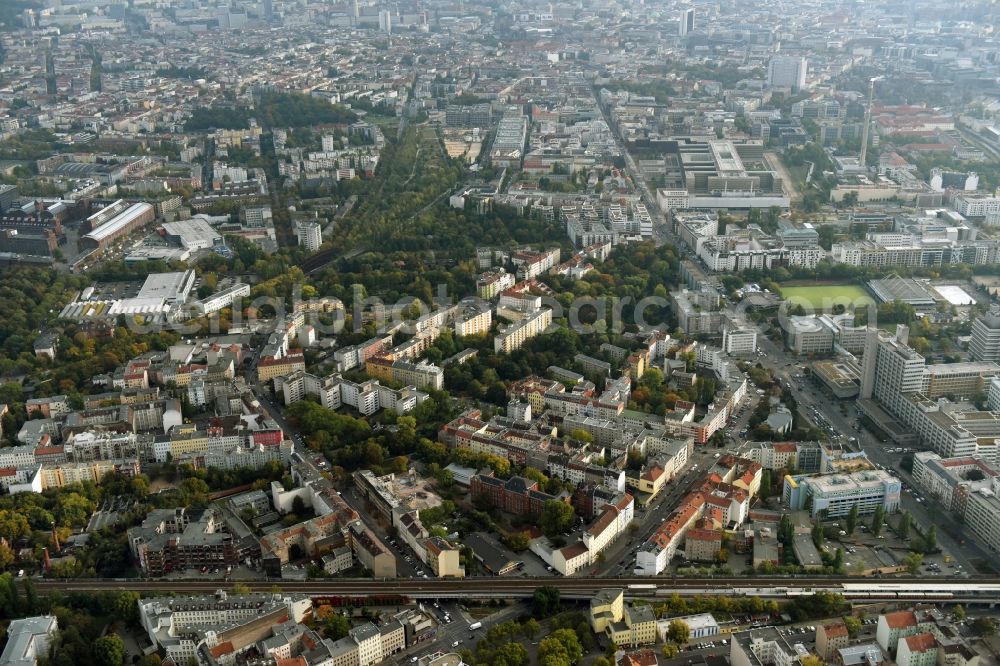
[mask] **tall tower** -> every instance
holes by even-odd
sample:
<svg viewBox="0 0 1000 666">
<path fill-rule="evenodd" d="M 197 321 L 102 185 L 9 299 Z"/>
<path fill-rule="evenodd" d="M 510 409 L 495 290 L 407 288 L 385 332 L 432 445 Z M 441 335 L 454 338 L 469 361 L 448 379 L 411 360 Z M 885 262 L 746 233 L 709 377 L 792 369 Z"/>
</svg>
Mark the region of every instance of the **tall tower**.
<svg viewBox="0 0 1000 666">
<path fill-rule="evenodd" d="M 882 77 L 873 77 L 869 83 L 869 91 L 864 123 L 859 161 L 862 168 L 866 167 L 866 158 L 870 129 L 874 87 L 876 81 L 881 80 Z"/>
<path fill-rule="evenodd" d="M 694 17 L 695 9 L 686 9 L 681 12 L 679 20 L 678 33 L 679 36 L 685 36 L 693 31 L 694 23 Z"/>
<path fill-rule="evenodd" d="M 866 331 L 866 335 L 862 365 L 860 395 L 861 399 L 871 399 L 873 396 L 876 365 L 878 352 L 879 330 L 873 326 L 869 326 Z"/>
<path fill-rule="evenodd" d="M 976 361 L 991 361 L 996 362 L 1000 361 L 1000 306 L 992 304 L 987 313 L 973 322 L 969 347 L 969 353 L 971 358 Z"/>
</svg>

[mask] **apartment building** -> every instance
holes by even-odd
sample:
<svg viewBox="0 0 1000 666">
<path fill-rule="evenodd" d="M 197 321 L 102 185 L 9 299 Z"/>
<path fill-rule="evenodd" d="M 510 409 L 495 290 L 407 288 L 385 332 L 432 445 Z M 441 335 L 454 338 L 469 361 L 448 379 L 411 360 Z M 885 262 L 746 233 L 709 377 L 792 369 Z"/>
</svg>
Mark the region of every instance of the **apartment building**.
<svg viewBox="0 0 1000 666">
<path fill-rule="evenodd" d="M 848 647 L 850 640 L 849 633 L 844 622 L 839 620 L 823 623 L 816 630 L 816 651 L 819 656 L 826 660 L 830 660 L 836 651 Z"/>
<path fill-rule="evenodd" d="M 428 388 L 436 390 L 442 390 L 444 385 L 443 370 L 425 360 L 414 363 L 403 360 L 391 360 L 382 356 L 370 358 L 365 365 L 366 372 L 373 377 L 384 380 L 414 386 L 418 388 Z"/>
<path fill-rule="evenodd" d="M 931 633 L 921 633 L 912 636 L 908 636 L 899 641 L 896 657 L 897 666 L 935 666 L 938 662 L 939 647 L 937 641 Z"/>
<path fill-rule="evenodd" d="M 703 482 L 682 499 L 666 519 L 640 547 L 637 553 L 634 575 L 657 575 L 665 569 L 674 556 L 682 547 L 687 532 L 709 509 L 717 509 L 727 527 L 734 528 L 746 520 L 750 499 L 758 492 L 762 469 L 760 465 L 750 460 L 727 455 L 722 457 L 708 473 Z"/>
<path fill-rule="evenodd" d="M 37 666 L 39 660 L 48 660 L 50 649 L 58 631 L 58 622 L 56 617 L 50 615 L 30 617 L 12 620 L 6 630 L 7 641 L 3 651 L 0 655 L 0 666 Z"/>
<path fill-rule="evenodd" d="M 693 527 L 686 532 L 684 549 L 687 559 L 693 562 L 715 562 L 722 545 L 722 532 L 718 530 Z"/>
<path fill-rule="evenodd" d="M 502 269 L 498 270 L 485 272 L 478 276 L 477 281 L 477 295 L 484 300 L 491 300 L 495 298 L 502 292 L 514 286 L 516 282 L 515 274 L 509 273 Z"/>
<path fill-rule="evenodd" d="M 693 291 L 684 289 L 670 293 L 671 306 L 678 320 L 678 327 L 688 335 L 718 335 L 721 331 L 723 320 L 723 314 L 720 310 L 721 298 L 718 292 L 708 289 Z"/>
<path fill-rule="evenodd" d="M 461 309 L 454 318 L 454 325 L 455 335 L 459 337 L 478 335 L 484 335 L 488 333 L 492 324 L 492 310 L 487 304 L 471 302 L 467 303 L 463 301 Z"/>
<path fill-rule="evenodd" d="M 465 571 L 460 562 L 460 550 L 446 540 L 436 536 L 431 536 L 425 542 L 426 562 L 434 575 L 440 578 L 453 577 L 464 577 Z"/>
<path fill-rule="evenodd" d="M 774 626 L 731 634 L 730 639 L 730 663 L 734 666 L 762 666 L 766 665 L 781 666 L 794 666 L 800 662 L 800 653 Z"/>
<path fill-rule="evenodd" d="M 296 371 L 305 371 L 305 364 L 304 355 L 300 352 L 292 352 L 282 357 L 268 356 L 262 356 L 257 363 L 257 370 L 258 380 L 262 383 L 271 381 L 276 377 L 289 375 Z"/>
<path fill-rule="evenodd" d="M 937 500 L 950 510 L 960 514 L 964 512 L 964 504 L 969 494 L 991 487 L 993 479 L 998 478 L 998 472 L 980 458 L 972 457 L 944 458 L 933 452 L 922 451 L 915 454 L 913 460 L 913 478 L 917 486 L 931 497 Z"/>
<path fill-rule="evenodd" d="M 494 338 L 494 351 L 498 353 L 510 353 L 518 349 L 528 340 L 545 332 L 552 322 L 552 311 L 546 308 L 529 314 L 524 318 L 502 329 Z"/>
<path fill-rule="evenodd" d="M 201 653 L 204 648 L 215 648 L 229 637 L 225 633 L 235 629 L 256 627 L 260 632 L 248 640 L 239 641 L 245 647 L 254 647 L 257 639 L 271 635 L 271 628 L 290 620 L 300 624 L 312 609 L 310 597 L 300 594 L 257 594 L 231 595 L 221 590 L 212 596 L 182 596 L 141 599 L 138 603 L 140 624 L 155 647 L 165 651 L 167 658 L 177 663 L 202 662 L 207 655 Z"/>
<path fill-rule="evenodd" d="M 298 371 L 289 375 L 275 379 L 275 393 L 280 392 L 285 405 L 290 405 L 309 395 L 319 398 L 321 404 L 328 409 L 338 409 L 344 405 L 352 407 L 364 415 L 371 415 L 382 409 L 391 409 L 400 414 L 407 413 L 429 397 L 427 393 L 418 390 L 413 386 L 408 386 L 398 390 L 382 385 L 376 379 L 358 383 L 346 380 L 337 373 L 324 378 Z"/>
<path fill-rule="evenodd" d="M 320 249 L 323 241 L 321 225 L 317 222 L 313 221 L 299 221 L 295 226 L 295 232 L 299 245 L 303 247 L 310 252 L 314 252 Z"/>
<path fill-rule="evenodd" d="M 215 510 L 195 511 L 180 508 L 157 510 L 148 515 L 141 525 L 128 530 L 128 540 L 131 553 L 139 567 L 147 576 L 156 577 L 172 572 L 203 567 L 217 567 L 237 564 L 242 561 L 260 559 L 260 547 L 254 536 L 239 537 L 230 533 L 222 515 Z"/>
<path fill-rule="evenodd" d="M 511 255 L 511 260 L 517 267 L 517 276 L 519 280 L 531 280 L 554 268 L 560 261 L 560 249 L 556 247 L 547 250 L 539 251 L 524 250 L 516 252 Z"/>
<path fill-rule="evenodd" d="M 761 464 L 764 469 L 775 470 L 795 469 L 802 473 L 817 473 L 830 471 L 826 463 L 828 456 L 820 443 L 815 442 L 750 442 L 744 454 L 748 458 Z"/>
<path fill-rule="evenodd" d="M 590 601 L 589 615 L 591 626 L 595 633 L 604 634 L 618 647 L 634 647 L 656 643 L 657 637 L 657 625 L 655 617 L 649 605 L 633 606 L 624 604 L 624 591 L 619 588 L 606 588 L 598 591 Z"/>
</svg>

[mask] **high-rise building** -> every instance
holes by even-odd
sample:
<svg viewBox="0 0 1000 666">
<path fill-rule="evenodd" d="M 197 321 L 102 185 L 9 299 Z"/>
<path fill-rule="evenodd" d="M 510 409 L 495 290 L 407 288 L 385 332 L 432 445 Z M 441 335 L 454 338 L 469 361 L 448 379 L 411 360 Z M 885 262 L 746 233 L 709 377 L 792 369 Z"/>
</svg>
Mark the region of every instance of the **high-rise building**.
<svg viewBox="0 0 1000 666">
<path fill-rule="evenodd" d="M 969 347 L 970 356 L 973 360 L 982 361 L 1000 361 L 1000 306 L 993 304 L 986 314 L 973 322 Z"/>
<path fill-rule="evenodd" d="M 693 9 L 686 9 L 681 12 L 679 20 L 678 32 L 679 36 L 684 36 L 693 31 L 695 10 Z"/>
<path fill-rule="evenodd" d="M 380 10 L 378 14 L 379 24 L 379 30 L 382 32 L 391 33 L 392 29 L 392 23 L 391 12 L 388 10 Z"/>
<path fill-rule="evenodd" d="M 904 393 L 918 393 L 923 390 L 925 369 L 925 358 L 907 346 L 909 328 L 899 324 L 895 337 L 882 338 L 876 328 L 868 329 L 861 375 L 862 382 L 860 393 L 862 399 L 875 398 L 894 413 L 900 413 L 900 404 Z"/>
<path fill-rule="evenodd" d="M 273 0 L 263 0 L 263 17 L 266 22 L 270 23 L 274 20 L 273 5 Z"/>
<path fill-rule="evenodd" d="M 296 233 L 299 245 L 303 246 L 309 251 L 313 252 L 318 250 L 322 244 L 322 228 L 318 222 L 304 221 L 306 222 L 299 222 L 296 226 Z"/>
<path fill-rule="evenodd" d="M 808 60 L 803 57 L 773 56 L 769 62 L 767 83 L 770 87 L 789 87 L 796 91 L 805 88 L 808 68 Z"/>
</svg>

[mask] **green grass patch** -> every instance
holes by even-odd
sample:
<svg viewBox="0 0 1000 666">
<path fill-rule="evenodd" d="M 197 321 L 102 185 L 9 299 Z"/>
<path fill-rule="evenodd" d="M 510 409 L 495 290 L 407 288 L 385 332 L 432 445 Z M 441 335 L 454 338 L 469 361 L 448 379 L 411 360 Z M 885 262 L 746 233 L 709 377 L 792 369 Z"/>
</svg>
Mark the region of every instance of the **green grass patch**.
<svg viewBox="0 0 1000 666">
<path fill-rule="evenodd" d="M 780 291 L 781 296 L 793 305 L 800 304 L 807 310 L 820 311 L 827 311 L 837 304 L 841 304 L 851 310 L 851 306 L 858 307 L 874 302 L 870 295 L 860 286 L 849 284 L 831 284 L 829 285 L 797 286 L 781 286 Z"/>
</svg>

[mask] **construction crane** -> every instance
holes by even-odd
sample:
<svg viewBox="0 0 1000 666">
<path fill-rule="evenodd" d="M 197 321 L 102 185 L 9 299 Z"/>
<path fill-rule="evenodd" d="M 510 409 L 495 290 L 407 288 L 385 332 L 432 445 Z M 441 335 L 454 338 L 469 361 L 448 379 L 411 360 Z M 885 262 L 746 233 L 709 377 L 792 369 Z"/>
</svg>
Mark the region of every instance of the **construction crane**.
<svg viewBox="0 0 1000 666">
<path fill-rule="evenodd" d="M 862 168 L 866 168 L 866 156 L 869 137 L 874 89 L 874 86 L 877 81 L 883 80 L 883 76 L 877 76 L 870 79 L 867 105 L 865 113 L 864 123 L 859 161 Z"/>
</svg>

